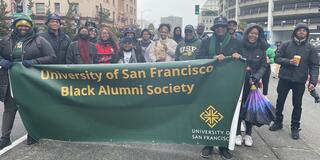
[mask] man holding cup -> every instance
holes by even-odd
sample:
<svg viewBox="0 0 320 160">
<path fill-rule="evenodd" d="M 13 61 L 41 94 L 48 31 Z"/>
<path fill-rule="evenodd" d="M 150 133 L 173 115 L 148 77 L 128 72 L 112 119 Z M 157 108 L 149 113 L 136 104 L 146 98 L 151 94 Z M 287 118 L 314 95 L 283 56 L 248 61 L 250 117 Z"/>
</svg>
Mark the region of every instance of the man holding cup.
<svg viewBox="0 0 320 160">
<path fill-rule="evenodd" d="M 295 140 L 299 139 L 300 123 L 301 116 L 302 110 L 302 98 L 304 94 L 305 88 L 305 84 L 308 78 L 308 75 L 310 75 L 310 79 L 308 85 L 308 90 L 310 91 L 314 89 L 317 84 L 317 81 L 319 73 L 319 58 L 314 47 L 308 42 L 309 33 L 309 29 L 306 23 L 298 23 L 293 32 L 291 40 L 281 45 L 278 53 L 275 58 L 275 62 L 281 65 L 279 76 L 279 82 L 277 88 L 278 95 L 276 105 L 276 116 L 275 123 L 268 130 L 274 131 L 279 130 L 283 128 L 283 114 L 284 104 L 287 97 L 289 91 L 292 90 L 293 96 L 293 110 L 291 120 L 291 137 Z"/>
</svg>

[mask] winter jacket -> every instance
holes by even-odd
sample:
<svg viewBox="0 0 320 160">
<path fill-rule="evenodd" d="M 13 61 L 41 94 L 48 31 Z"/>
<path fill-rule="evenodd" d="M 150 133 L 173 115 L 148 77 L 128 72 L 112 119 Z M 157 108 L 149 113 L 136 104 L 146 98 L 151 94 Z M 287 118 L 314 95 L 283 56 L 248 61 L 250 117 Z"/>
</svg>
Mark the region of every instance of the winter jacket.
<svg viewBox="0 0 320 160">
<path fill-rule="evenodd" d="M 141 54 L 143 55 L 146 62 L 152 62 L 152 59 L 150 57 L 151 52 L 154 47 L 155 43 L 155 42 L 151 40 L 150 45 L 149 43 L 148 47 L 143 47 L 143 45 L 141 45 L 142 42 L 140 41 L 139 40 L 141 48 Z"/>
<path fill-rule="evenodd" d="M 22 48 L 23 52 L 22 56 L 22 60 L 33 60 L 34 65 L 35 64 L 47 64 L 54 63 L 56 59 L 56 56 L 53 49 L 48 41 L 44 39 L 44 38 L 33 33 L 33 34 L 24 40 L 23 43 Z M 0 58 L 8 60 L 13 61 L 12 54 L 13 54 L 14 38 L 15 37 L 13 34 L 9 34 L 9 35 L 3 38 L 0 42 Z M 1 72 L 0 81 L 1 86 L 0 95 L 4 97 L 0 98 L 1 99 L 5 98 L 6 97 L 7 91 L 9 85 L 8 76 L 7 70 L 6 70 L 2 68 L 0 72 Z"/>
<path fill-rule="evenodd" d="M 218 56 L 218 54 L 223 54 L 225 56 L 230 56 L 234 53 L 239 53 L 240 55 L 241 49 L 241 42 L 233 38 L 232 37 L 230 41 L 224 48 L 220 48 L 220 50 L 217 46 L 216 51 Z M 198 56 L 197 55 L 197 59 L 210 59 L 214 58 L 210 56 L 209 53 L 210 44 L 210 40 L 212 36 L 202 40 L 202 43 L 200 48 L 200 52 Z M 215 42 L 218 43 L 218 42 L 219 41 Z"/>
<path fill-rule="evenodd" d="M 75 41 L 70 44 L 70 45 L 67 52 L 66 61 L 67 64 L 84 64 L 83 60 L 82 60 L 80 52 L 79 43 L 78 41 Z M 97 59 L 97 52 L 95 44 L 89 42 L 89 50 L 90 60 L 90 64 L 95 64 Z"/>
<path fill-rule="evenodd" d="M 42 33 L 39 35 L 43 37 L 50 43 L 54 50 L 57 57 L 55 63 L 58 64 L 66 64 L 66 58 L 67 50 L 71 42 L 71 40 L 68 35 L 67 35 L 62 31 L 59 29 L 58 34 L 60 34 L 56 37 L 52 30 L 48 29 L 48 32 Z"/>
<path fill-rule="evenodd" d="M 279 78 L 282 79 L 294 82 L 301 83 L 306 83 L 308 76 L 309 73 L 310 75 L 310 83 L 316 86 L 319 73 L 319 58 L 314 47 L 309 43 L 306 41 L 302 43 L 297 43 L 294 39 L 295 33 L 296 33 L 298 29 L 303 28 L 309 28 L 304 24 L 297 24 L 296 27 L 293 32 L 291 40 L 281 45 L 278 54 L 276 55 L 275 62 L 281 65 L 281 67 L 279 73 Z M 302 56 L 301 57 L 300 64 L 297 66 L 290 64 L 290 59 L 291 59 L 296 55 Z M 307 39 L 309 35 L 309 30 L 308 32 Z"/>
<path fill-rule="evenodd" d="M 202 41 L 196 38 L 193 38 L 193 39 L 189 41 L 185 40 L 181 41 L 178 45 L 176 49 L 176 51 L 175 56 L 176 56 L 175 60 L 178 61 L 192 60 L 196 59 L 196 58 L 200 51 L 201 42 Z"/>
<path fill-rule="evenodd" d="M 142 54 L 135 49 L 132 49 L 131 53 L 132 51 L 132 53 L 131 57 L 129 61 L 129 63 L 141 63 L 145 62 L 145 60 Z M 121 48 L 118 53 L 119 54 L 114 55 L 115 57 L 116 58 L 112 58 L 114 59 L 114 63 L 124 63 L 124 52 Z"/>
<path fill-rule="evenodd" d="M 96 44 L 97 54 L 97 63 L 102 64 L 110 64 L 112 61 L 113 55 L 116 54 L 118 49 L 117 48 L 116 44 L 108 43 L 106 44 L 98 43 Z"/>
<path fill-rule="evenodd" d="M 246 59 L 247 64 L 250 69 L 247 74 L 248 76 L 252 76 L 255 80 L 260 80 L 265 73 L 266 70 L 268 66 L 266 56 L 266 51 L 269 46 L 264 35 L 264 31 L 263 30 L 259 25 L 255 24 L 249 24 L 244 34 L 242 45 L 241 55 Z M 250 43 L 248 39 L 248 37 L 249 31 L 253 28 L 258 28 L 259 32 L 259 37 L 256 43 L 254 44 Z"/>
<path fill-rule="evenodd" d="M 164 62 L 173 61 L 175 60 L 175 53 L 177 45 L 177 43 L 172 39 L 167 38 L 166 40 L 160 40 L 156 41 L 154 46 L 151 50 L 150 55 L 150 59 L 151 57 L 152 62 L 159 62 L 163 60 L 159 60 L 159 56 L 160 57 L 164 56 L 165 58 Z M 162 44 L 166 44 L 166 45 L 168 49 L 166 52 Z"/>
</svg>

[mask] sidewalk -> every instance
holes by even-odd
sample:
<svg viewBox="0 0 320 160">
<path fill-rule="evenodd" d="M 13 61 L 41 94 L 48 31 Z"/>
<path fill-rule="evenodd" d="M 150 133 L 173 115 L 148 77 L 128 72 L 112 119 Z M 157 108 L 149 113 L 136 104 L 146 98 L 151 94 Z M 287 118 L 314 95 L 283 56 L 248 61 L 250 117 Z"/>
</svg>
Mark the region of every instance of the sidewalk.
<svg viewBox="0 0 320 160">
<path fill-rule="evenodd" d="M 105 143 L 76 143 L 42 140 L 39 144 L 28 146 L 24 142 L 0 157 L 0 160 L 205 160 L 199 156 L 199 154 L 203 146 L 191 145 L 181 144 L 183 145 L 173 144 L 143 144 L 139 143 L 133 144 Z M 249 148 L 244 146 L 235 148 L 235 151 L 232 151 L 235 160 L 320 160 L 319 129 L 319 124 L 316 123 L 320 121 L 319 111 L 320 113 L 320 104 L 314 104 L 311 97 L 305 93 L 303 105 L 304 109 L 303 115 L 302 126 L 301 139 L 297 140 L 292 140 L 290 136 L 290 127 L 289 129 L 291 110 L 291 91 L 287 100 L 284 114 L 285 114 L 284 128 L 280 131 L 272 132 L 268 130 L 268 126 L 264 126 L 260 128 L 254 126 L 253 138 L 254 142 L 254 146 Z M 269 98 L 274 103 L 276 99 L 275 89 L 276 89 L 277 80 L 271 78 L 270 93 Z M 211 159 L 222 159 L 215 149 L 215 152 Z"/>
<path fill-rule="evenodd" d="M 18 146 L 1 157 L 0 159 L 7 160 L 199 160 L 203 159 L 199 155 L 202 146 L 167 144 L 133 144 L 99 143 L 72 143 L 44 140 L 37 144 L 32 146 L 28 146 L 24 143 Z M 284 128 L 283 130 L 276 132 L 269 132 L 267 127 L 263 127 L 261 128 L 256 128 L 253 134 L 254 142 L 254 146 L 250 148 L 244 146 L 240 147 L 236 147 L 235 151 L 233 151 L 234 159 L 245 160 L 303 160 L 301 159 L 310 160 L 315 160 L 320 159 L 320 155 L 314 151 L 302 140 L 293 141 L 290 137 L 288 128 Z M 222 159 L 218 154 L 216 150 L 211 159 Z"/>
</svg>

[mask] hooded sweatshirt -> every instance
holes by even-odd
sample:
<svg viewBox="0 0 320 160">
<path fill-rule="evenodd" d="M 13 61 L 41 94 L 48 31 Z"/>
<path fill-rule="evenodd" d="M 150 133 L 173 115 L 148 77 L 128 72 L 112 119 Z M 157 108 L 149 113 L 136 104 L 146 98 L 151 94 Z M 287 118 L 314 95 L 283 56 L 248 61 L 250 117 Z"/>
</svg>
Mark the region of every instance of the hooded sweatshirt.
<svg viewBox="0 0 320 160">
<path fill-rule="evenodd" d="M 193 39 L 189 40 L 185 39 L 179 43 L 176 49 L 176 54 L 175 52 L 176 57 L 175 60 L 177 61 L 192 60 L 196 59 L 197 55 L 198 55 L 200 50 L 201 40 L 200 40 L 194 35 Z M 193 32 L 194 32 L 194 28 L 190 25 L 191 26 L 187 25 L 185 28 L 185 30 L 190 30 Z"/>
</svg>

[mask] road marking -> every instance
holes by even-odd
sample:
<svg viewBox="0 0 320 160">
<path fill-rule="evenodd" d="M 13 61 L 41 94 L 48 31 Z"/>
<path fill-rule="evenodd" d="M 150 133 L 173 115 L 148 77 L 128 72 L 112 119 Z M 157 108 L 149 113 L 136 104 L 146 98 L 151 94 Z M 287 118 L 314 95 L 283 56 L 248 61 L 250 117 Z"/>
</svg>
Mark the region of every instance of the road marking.
<svg viewBox="0 0 320 160">
<path fill-rule="evenodd" d="M 1 150 L 0 151 L 0 156 L 7 152 L 24 141 L 27 139 L 27 134 L 22 137 L 13 142 L 12 144 L 6 147 Z"/>
</svg>

